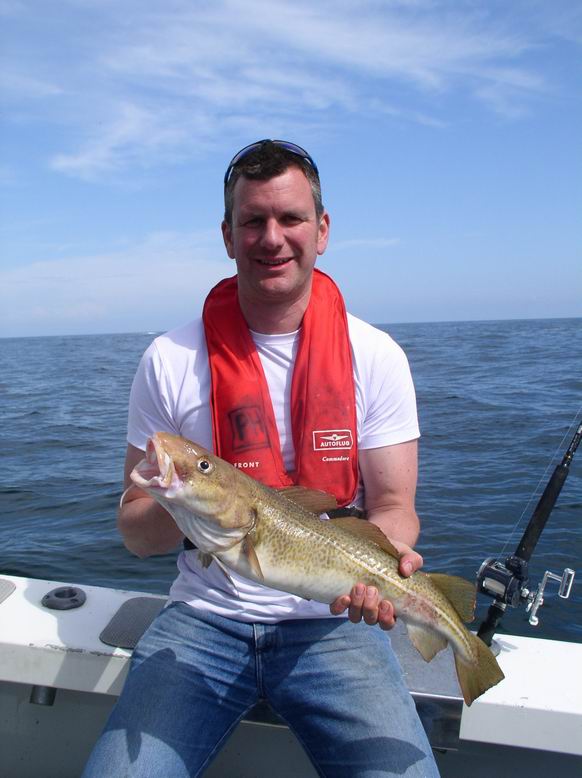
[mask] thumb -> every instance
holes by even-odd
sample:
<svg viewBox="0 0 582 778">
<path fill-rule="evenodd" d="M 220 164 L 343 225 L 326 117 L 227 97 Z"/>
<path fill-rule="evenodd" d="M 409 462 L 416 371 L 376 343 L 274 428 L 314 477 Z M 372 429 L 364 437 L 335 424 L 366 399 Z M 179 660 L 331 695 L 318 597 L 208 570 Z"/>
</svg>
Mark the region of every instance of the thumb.
<svg viewBox="0 0 582 778">
<path fill-rule="evenodd" d="M 402 554 L 399 561 L 399 571 L 403 576 L 408 577 L 422 567 L 423 563 L 423 559 L 421 555 L 411 550 Z"/>
</svg>

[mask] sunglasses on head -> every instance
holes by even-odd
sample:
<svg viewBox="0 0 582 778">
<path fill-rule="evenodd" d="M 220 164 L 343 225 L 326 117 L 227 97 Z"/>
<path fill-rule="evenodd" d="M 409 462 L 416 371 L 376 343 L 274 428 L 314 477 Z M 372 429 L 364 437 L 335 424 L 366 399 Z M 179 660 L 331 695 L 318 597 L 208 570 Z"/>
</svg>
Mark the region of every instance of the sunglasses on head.
<svg viewBox="0 0 582 778">
<path fill-rule="evenodd" d="M 317 176 L 319 176 L 318 168 L 312 158 L 305 149 L 293 143 L 281 140 L 269 139 L 264 139 L 248 145 L 241 149 L 232 159 L 226 171 L 224 179 L 224 186 L 226 187 L 233 171 L 234 167 L 245 157 L 249 154 L 258 149 L 265 143 L 269 142 L 294 154 L 307 161 L 313 169 Z"/>
</svg>

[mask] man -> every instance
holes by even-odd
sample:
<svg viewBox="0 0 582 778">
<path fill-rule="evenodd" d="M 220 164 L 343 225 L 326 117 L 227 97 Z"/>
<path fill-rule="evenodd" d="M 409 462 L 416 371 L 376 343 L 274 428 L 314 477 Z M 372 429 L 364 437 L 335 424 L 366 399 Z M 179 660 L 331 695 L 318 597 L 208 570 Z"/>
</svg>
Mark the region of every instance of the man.
<svg viewBox="0 0 582 778">
<path fill-rule="evenodd" d="M 346 314 L 341 296 L 331 279 L 313 268 L 328 243 L 330 219 L 322 204 L 318 168 L 304 149 L 283 141 L 261 141 L 243 149 L 233 158 L 225 177 L 225 214 L 222 230 L 227 253 L 236 262 L 237 276 L 218 285 L 208 296 L 202 318 L 155 340 L 143 357 L 132 387 L 125 480 L 143 455 L 147 438 L 158 430 L 174 431 L 207 447 L 273 486 L 324 484 L 343 505 L 358 503 L 401 552 L 400 572 L 407 576 L 422 565 L 422 558 L 412 550 L 420 530 L 415 508 L 417 422 L 414 391 L 405 355 L 387 335 Z M 229 579 L 215 563 L 205 567 L 190 543 L 178 558 L 179 574 L 170 592 L 170 602 L 136 647 L 125 689 L 88 764 L 85 776 L 200 776 L 242 716 L 261 698 L 266 698 L 293 729 L 320 774 L 333 778 L 387 775 L 438 776 L 428 744 L 384 631 L 395 625 L 392 603 L 380 600 L 376 589 L 359 584 L 328 606 L 254 584 L 233 573 Z M 130 487 L 120 511 L 119 526 L 127 548 L 141 557 L 173 550 L 184 539 L 170 515 L 138 487 Z"/>
</svg>

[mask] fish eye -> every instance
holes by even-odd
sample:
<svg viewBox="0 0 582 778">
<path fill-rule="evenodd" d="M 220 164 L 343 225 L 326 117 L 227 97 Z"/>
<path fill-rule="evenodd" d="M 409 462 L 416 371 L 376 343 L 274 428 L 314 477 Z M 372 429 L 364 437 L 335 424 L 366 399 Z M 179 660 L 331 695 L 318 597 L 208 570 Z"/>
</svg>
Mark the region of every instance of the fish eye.
<svg viewBox="0 0 582 778">
<path fill-rule="evenodd" d="M 215 466 L 208 460 L 202 457 L 197 464 L 197 468 L 200 473 L 204 474 L 208 474 L 212 472 Z"/>
</svg>

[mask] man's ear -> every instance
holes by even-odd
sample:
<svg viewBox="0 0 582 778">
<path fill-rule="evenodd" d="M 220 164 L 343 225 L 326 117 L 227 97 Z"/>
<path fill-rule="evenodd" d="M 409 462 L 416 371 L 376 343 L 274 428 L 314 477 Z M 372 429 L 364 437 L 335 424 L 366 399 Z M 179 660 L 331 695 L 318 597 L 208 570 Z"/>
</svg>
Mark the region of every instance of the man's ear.
<svg viewBox="0 0 582 778">
<path fill-rule="evenodd" d="M 330 222 L 330 218 L 328 213 L 325 210 L 319 222 L 318 228 L 317 251 L 318 255 L 322 255 L 326 250 L 329 238 Z"/>
<path fill-rule="evenodd" d="M 232 237 L 232 229 L 230 225 L 224 220 L 222 221 L 221 228 L 224 242 L 228 256 L 232 259 L 235 259 L 234 249 Z"/>
</svg>

